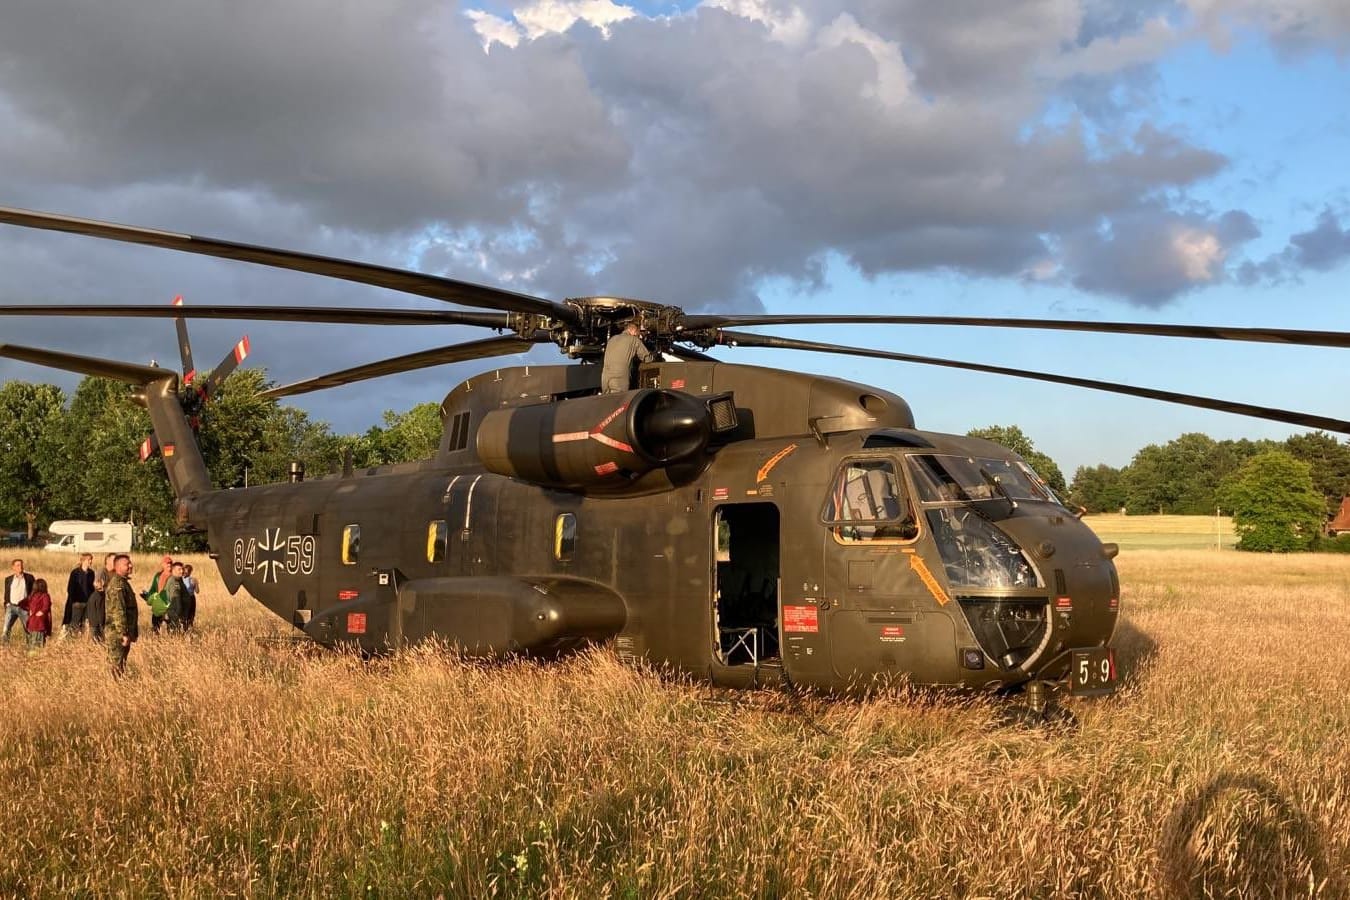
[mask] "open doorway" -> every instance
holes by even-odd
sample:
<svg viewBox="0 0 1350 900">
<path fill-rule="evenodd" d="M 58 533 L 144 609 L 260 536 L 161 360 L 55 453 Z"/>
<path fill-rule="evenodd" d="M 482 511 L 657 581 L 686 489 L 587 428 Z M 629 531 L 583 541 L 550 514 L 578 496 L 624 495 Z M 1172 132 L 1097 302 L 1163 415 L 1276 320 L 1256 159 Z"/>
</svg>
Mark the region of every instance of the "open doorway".
<svg viewBox="0 0 1350 900">
<path fill-rule="evenodd" d="M 779 659 L 779 510 L 771 503 L 726 504 L 718 508 L 713 519 L 716 544 L 716 587 L 714 599 L 714 626 L 716 630 L 718 658 L 726 665 L 754 665 Z"/>
</svg>

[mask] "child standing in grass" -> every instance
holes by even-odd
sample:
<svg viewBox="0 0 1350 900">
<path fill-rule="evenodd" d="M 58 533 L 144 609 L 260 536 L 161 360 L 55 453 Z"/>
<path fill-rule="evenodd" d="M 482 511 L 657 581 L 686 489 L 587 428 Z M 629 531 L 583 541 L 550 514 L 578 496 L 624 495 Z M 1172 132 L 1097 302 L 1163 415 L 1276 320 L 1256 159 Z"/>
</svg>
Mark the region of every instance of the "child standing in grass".
<svg viewBox="0 0 1350 900">
<path fill-rule="evenodd" d="M 51 619 L 51 610 L 52 604 L 45 579 L 35 579 L 33 591 L 28 598 L 28 617 L 26 627 L 30 654 L 36 653 L 45 643 L 52 630 Z"/>
</svg>

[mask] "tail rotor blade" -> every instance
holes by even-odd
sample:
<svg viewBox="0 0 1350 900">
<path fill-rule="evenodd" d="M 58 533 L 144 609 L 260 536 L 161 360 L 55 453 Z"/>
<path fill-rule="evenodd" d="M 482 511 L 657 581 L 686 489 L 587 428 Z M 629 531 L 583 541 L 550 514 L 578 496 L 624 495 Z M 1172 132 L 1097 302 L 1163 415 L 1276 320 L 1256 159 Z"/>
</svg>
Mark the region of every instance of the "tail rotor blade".
<svg viewBox="0 0 1350 900">
<path fill-rule="evenodd" d="M 250 344 L 248 336 L 244 336 L 231 350 L 217 367 L 210 374 L 200 388 L 207 399 L 216 394 L 228 376 L 246 359 L 250 352 Z"/>
<path fill-rule="evenodd" d="M 175 321 L 178 343 L 182 365 L 183 381 L 184 385 L 191 385 L 195 379 L 196 374 L 192 356 L 186 321 L 182 316 L 176 316 Z M 176 308 L 181 308 L 183 304 L 183 297 L 179 295 L 174 298 L 172 305 Z"/>
</svg>

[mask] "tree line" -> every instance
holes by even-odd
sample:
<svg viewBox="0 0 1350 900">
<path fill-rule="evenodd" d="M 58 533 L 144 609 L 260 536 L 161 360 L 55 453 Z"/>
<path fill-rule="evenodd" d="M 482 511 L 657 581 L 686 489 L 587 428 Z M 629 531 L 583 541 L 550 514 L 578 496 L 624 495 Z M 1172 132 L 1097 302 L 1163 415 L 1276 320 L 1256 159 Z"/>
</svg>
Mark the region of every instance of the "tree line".
<svg viewBox="0 0 1350 900">
<path fill-rule="evenodd" d="M 1138 451 L 1129 464 L 1120 469 L 1105 464 L 1078 467 L 1067 491 L 1068 502 L 1091 513 L 1124 511 L 1128 514 L 1229 514 L 1235 519 L 1240 549 L 1283 552 L 1313 549 L 1319 545 L 1324 524 L 1337 512 L 1344 497 L 1350 494 L 1350 445 L 1325 432 L 1315 431 L 1280 440 L 1216 440 L 1202 433 L 1186 433 L 1165 444 L 1151 444 Z M 1051 459 L 1035 451 L 1031 441 L 1016 426 L 988 428 L 970 432 L 971 436 L 988 437 L 1020 453 L 1056 490 L 1063 490 L 1063 475 Z"/>
<path fill-rule="evenodd" d="M 1103 464 L 1078 468 L 1070 484 L 1057 464 L 1018 427 L 993 425 L 968 433 L 1003 445 L 1024 457 L 1060 496 L 1092 513 L 1120 511 L 1135 514 L 1234 514 L 1247 547 L 1263 549 L 1304 549 L 1310 544 L 1350 490 L 1350 445 L 1322 431 L 1296 435 L 1286 440 L 1215 440 L 1201 433 L 1186 433 L 1167 443 L 1146 445 L 1122 469 Z M 91 377 L 83 379 L 69 398 L 55 385 L 10 381 L 0 388 L 0 522 L 33 537 L 54 518 L 108 519 L 137 522 L 150 547 L 173 539 L 173 500 L 161 459 L 140 463 L 135 450 L 152 431 L 149 417 L 124 384 Z M 339 470 L 347 459 L 357 468 L 428 458 L 436 452 L 442 432 L 438 403 L 421 403 L 404 412 L 385 411 L 382 424 L 359 434 L 341 435 L 301 410 L 260 395 L 270 386 L 263 369 L 234 372 L 207 408 L 199 438 L 212 482 L 220 488 L 284 481 L 294 460 L 316 475 Z M 1278 518 L 1274 526 L 1243 525 L 1252 515 Z"/>
</svg>

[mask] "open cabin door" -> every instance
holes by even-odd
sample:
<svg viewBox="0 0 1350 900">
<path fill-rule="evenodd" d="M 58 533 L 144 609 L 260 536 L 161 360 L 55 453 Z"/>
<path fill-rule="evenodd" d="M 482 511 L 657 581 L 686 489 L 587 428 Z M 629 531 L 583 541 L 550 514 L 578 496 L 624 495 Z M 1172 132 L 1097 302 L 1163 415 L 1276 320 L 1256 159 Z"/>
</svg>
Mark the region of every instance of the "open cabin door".
<svg viewBox="0 0 1350 900">
<path fill-rule="evenodd" d="M 721 505 L 714 513 L 715 569 L 713 605 L 716 655 L 721 664 L 758 666 L 763 663 L 778 664 L 780 659 L 779 566 L 780 545 L 779 510 L 771 502 Z"/>
</svg>

